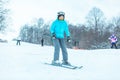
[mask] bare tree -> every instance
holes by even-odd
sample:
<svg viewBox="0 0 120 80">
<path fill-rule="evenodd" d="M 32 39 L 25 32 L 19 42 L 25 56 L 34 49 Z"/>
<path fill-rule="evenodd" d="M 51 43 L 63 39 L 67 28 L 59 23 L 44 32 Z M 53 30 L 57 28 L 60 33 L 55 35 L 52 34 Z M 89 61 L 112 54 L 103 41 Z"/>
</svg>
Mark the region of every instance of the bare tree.
<svg viewBox="0 0 120 80">
<path fill-rule="evenodd" d="M 117 17 L 113 17 L 109 22 L 107 27 L 109 27 L 109 29 L 108 30 L 112 33 L 117 34 L 115 35 L 120 36 L 120 16 L 115 16 Z"/>
<path fill-rule="evenodd" d="M 120 27 L 120 16 L 116 16 L 118 17 L 114 17 L 112 20 L 112 24 L 113 22 L 114 27 Z"/>
<path fill-rule="evenodd" d="M 100 23 L 101 25 L 103 21 L 104 23 L 105 18 L 103 12 L 98 8 L 95 7 L 91 10 L 90 11 L 87 16 L 86 18 L 87 20 L 88 26 L 92 27 L 96 29 L 98 29 L 99 26 L 100 28 Z"/>
<path fill-rule="evenodd" d="M 114 32 L 119 39 L 120 39 L 120 16 L 116 16 L 118 17 L 114 17 L 112 20 L 113 26 L 114 27 L 113 34 Z M 120 43 L 119 42 L 119 44 L 120 44 Z"/>
<path fill-rule="evenodd" d="M 43 18 L 39 18 L 37 21 L 39 29 L 40 28 L 41 28 L 44 23 L 44 19 Z"/>
<path fill-rule="evenodd" d="M 96 44 L 98 41 L 99 43 L 100 38 L 103 34 L 105 27 L 105 18 L 103 12 L 98 8 L 95 7 L 91 10 L 90 11 L 87 16 L 86 18 L 87 20 L 87 26 L 93 28 L 94 30 L 94 36 L 93 34 L 95 41 L 94 43 Z"/>
<path fill-rule="evenodd" d="M 39 44 L 41 41 L 41 39 L 43 35 L 42 27 L 43 29 L 44 19 L 43 18 L 39 18 L 37 21 L 38 26 L 37 24 L 38 30 L 38 38 Z"/>
<path fill-rule="evenodd" d="M 7 17 L 9 10 L 5 8 L 5 3 L 9 2 L 6 0 L 0 0 L 0 31 L 4 31 L 7 26 Z"/>
</svg>

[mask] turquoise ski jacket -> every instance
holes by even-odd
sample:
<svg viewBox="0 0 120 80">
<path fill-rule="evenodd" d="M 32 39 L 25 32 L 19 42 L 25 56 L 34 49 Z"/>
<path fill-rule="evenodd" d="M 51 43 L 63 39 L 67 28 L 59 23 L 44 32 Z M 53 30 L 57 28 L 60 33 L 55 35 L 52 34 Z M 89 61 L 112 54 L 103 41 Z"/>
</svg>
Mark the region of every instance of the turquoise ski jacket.
<svg viewBox="0 0 120 80">
<path fill-rule="evenodd" d="M 70 36 L 70 33 L 68 27 L 67 22 L 63 20 L 63 21 L 57 19 L 57 20 L 54 21 L 51 26 L 50 29 L 51 34 L 55 33 L 57 39 L 58 38 L 64 38 L 64 34 L 65 32 L 66 36 Z"/>
</svg>

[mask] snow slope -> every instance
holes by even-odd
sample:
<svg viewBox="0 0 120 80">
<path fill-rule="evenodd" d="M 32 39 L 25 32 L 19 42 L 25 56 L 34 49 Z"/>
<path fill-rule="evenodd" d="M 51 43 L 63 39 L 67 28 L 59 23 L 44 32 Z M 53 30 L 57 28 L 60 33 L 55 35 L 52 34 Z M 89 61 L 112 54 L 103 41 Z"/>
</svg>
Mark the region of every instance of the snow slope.
<svg viewBox="0 0 120 80">
<path fill-rule="evenodd" d="M 73 70 L 57 67 L 46 65 L 42 63 L 47 62 L 51 62 L 53 57 L 53 52 L 54 48 L 51 46 L 46 46 L 42 47 L 39 45 L 30 44 L 22 42 L 22 45 L 20 46 L 15 46 L 16 42 L 12 41 L 14 42 L 4 43 L 0 43 L 0 80 L 120 80 L 120 50 L 118 49 L 110 49 L 92 50 L 78 50 L 68 49 L 69 55 L 69 62 L 74 65 L 81 65 L 85 66 L 81 69 L 77 70 Z M 62 56 L 60 56 L 60 61 L 62 60 Z"/>
</svg>

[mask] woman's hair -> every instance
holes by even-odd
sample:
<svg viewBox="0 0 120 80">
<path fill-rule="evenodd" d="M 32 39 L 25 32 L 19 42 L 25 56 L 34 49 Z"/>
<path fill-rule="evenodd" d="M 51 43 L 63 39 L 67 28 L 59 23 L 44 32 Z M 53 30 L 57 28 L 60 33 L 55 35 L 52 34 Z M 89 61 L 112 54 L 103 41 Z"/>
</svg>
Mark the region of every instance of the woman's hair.
<svg viewBox="0 0 120 80">
<path fill-rule="evenodd" d="M 58 15 L 58 20 L 60 16 L 63 16 L 65 19 L 65 16 L 63 15 Z"/>
<path fill-rule="evenodd" d="M 63 16 L 65 19 L 65 13 L 61 11 L 57 13 L 58 15 L 58 20 L 60 16 Z"/>
</svg>

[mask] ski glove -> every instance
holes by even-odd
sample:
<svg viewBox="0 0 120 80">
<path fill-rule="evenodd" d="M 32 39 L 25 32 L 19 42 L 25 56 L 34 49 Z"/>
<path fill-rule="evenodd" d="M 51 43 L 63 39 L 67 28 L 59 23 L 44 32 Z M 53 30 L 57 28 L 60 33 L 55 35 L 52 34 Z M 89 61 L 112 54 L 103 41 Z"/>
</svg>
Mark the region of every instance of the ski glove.
<svg viewBox="0 0 120 80">
<path fill-rule="evenodd" d="M 67 42 L 71 42 L 71 40 L 70 36 L 67 36 Z"/>
<path fill-rule="evenodd" d="M 52 33 L 52 39 L 56 39 L 56 37 L 55 33 Z"/>
</svg>

